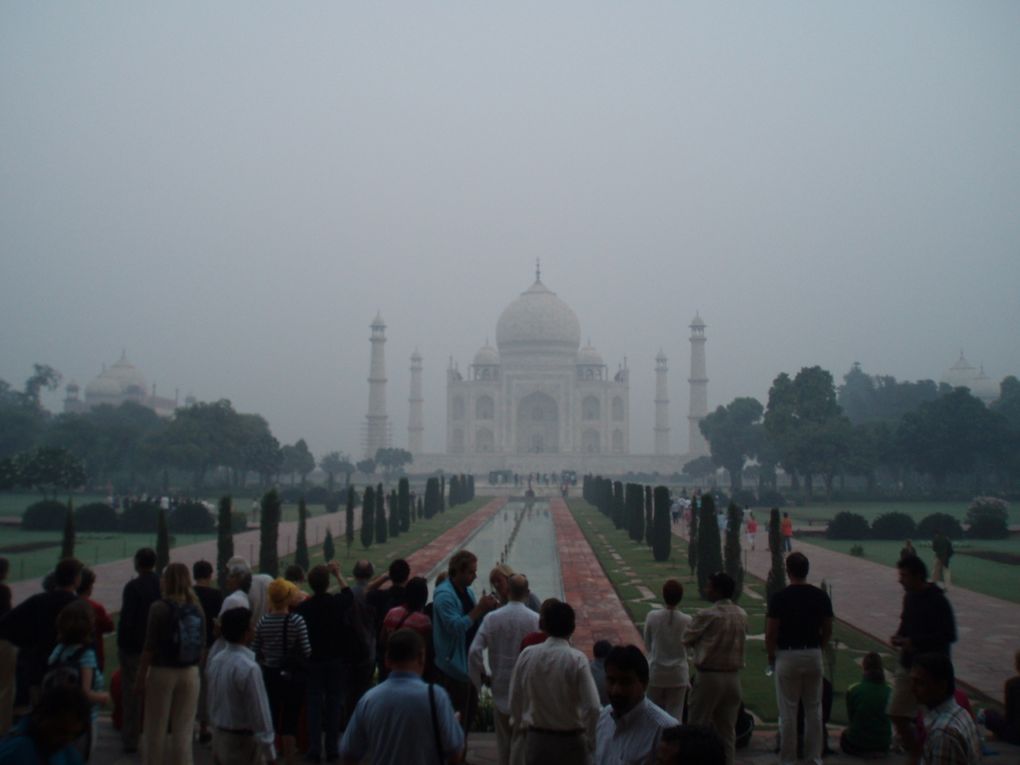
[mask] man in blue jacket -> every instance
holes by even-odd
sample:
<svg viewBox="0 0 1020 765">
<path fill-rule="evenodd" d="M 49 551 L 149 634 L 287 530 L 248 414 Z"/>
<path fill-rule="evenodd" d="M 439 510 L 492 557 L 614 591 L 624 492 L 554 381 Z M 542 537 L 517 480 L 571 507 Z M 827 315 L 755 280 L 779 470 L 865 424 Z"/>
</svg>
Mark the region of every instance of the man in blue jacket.
<svg viewBox="0 0 1020 765">
<path fill-rule="evenodd" d="M 477 692 L 469 679 L 467 660 L 467 650 L 485 614 L 498 606 L 498 600 L 490 593 L 477 600 L 470 586 L 477 576 L 477 557 L 466 549 L 452 555 L 448 565 L 448 578 L 436 588 L 433 598 L 433 642 L 435 654 L 435 664 L 441 675 L 441 684 L 446 688 L 454 707 L 460 714 L 460 722 L 466 737 L 477 702 Z"/>
</svg>

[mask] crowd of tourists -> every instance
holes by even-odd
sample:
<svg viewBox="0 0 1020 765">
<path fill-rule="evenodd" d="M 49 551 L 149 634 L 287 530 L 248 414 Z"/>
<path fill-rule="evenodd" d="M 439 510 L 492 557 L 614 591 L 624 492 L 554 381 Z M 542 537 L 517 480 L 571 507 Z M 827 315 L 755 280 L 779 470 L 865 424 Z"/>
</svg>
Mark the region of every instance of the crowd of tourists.
<svg viewBox="0 0 1020 765">
<path fill-rule="evenodd" d="M 357 561 L 348 582 L 335 562 L 305 571 L 292 566 L 281 579 L 254 572 L 245 558 L 231 558 L 217 588 L 210 563 L 171 563 L 158 575 L 155 551 L 144 547 L 134 557 L 136 576 L 124 585 L 116 636 L 119 666 L 108 689 L 102 639 L 114 626 L 102 606 L 90 598 L 96 575 L 72 557 L 59 561 L 46 590 L 12 607 L 9 588 L 0 584 L 0 729 L 0 763 L 76 763 L 89 760 L 99 709 L 112 703 L 124 752 L 141 751 L 146 765 L 192 763 L 194 740 L 210 746 L 219 765 L 280 762 L 456 763 L 463 760 L 482 688 L 489 688 L 500 765 L 644 763 L 733 763 L 739 739 L 749 736 L 741 686 L 748 629 L 747 613 L 732 601 L 735 581 L 723 571 L 709 577 L 705 595 L 712 605 L 690 615 L 682 612 L 683 584 L 672 578 L 662 586 L 663 607 L 650 612 L 643 627 L 645 648 L 596 642 L 591 660 L 573 643 L 575 608 L 557 599 L 538 600 L 525 575 L 501 564 L 488 573 L 492 593 L 475 596 L 478 558 L 466 549 L 453 554 L 430 595 L 427 581 L 397 559 L 378 577 L 369 561 Z M 897 565 L 904 596 L 900 625 L 890 641 L 899 652 L 890 687 L 879 654 L 863 657 L 861 681 L 846 690 L 849 723 L 838 744 L 848 754 L 870 756 L 890 751 L 894 731 L 909 763 L 978 763 L 982 751 L 976 723 L 955 684 L 950 652 L 957 633 L 951 605 L 917 556 L 906 554 Z M 796 551 L 784 559 L 790 584 L 769 599 L 764 640 L 780 713 L 779 762 L 819 762 L 828 746 L 825 724 L 832 691 L 822 664 L 832 633 L 833 607 L 825 591 L 808 583 L 809 560 Z M 979 720 L 1004 740 L 1020 741 L 1020 675 L 1006 686 L 1006 715 L 988 714 Z M 15 722 L 11 711 L 18 705 L 28 710 Z M 7 562 L 0 558 L 0 582 Z"/>
</svg>

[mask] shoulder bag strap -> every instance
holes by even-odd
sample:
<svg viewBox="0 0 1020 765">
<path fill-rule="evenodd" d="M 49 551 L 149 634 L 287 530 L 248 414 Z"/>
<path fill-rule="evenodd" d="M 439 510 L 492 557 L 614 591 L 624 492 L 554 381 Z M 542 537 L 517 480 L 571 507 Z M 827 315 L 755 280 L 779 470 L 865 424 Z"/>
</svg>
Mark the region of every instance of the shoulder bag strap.
<svg viewBox="0 0 1020 765">
<path fill-rule="evenodd" d="M 431 719 L 436 749 L 439 763 L 444 763 L 445 761 L 442 749 L 434 689 L 435 687 L 433 683 L 429 683 L 428 688 L 430 707 Z"/>
</svg>

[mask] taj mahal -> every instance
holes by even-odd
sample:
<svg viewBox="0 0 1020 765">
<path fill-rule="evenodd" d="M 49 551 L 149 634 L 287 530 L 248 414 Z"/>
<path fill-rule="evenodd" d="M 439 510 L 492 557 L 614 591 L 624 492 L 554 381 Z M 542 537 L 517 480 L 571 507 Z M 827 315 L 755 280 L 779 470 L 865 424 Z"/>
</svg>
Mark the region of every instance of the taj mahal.
<svg viewBox="0 0 1020 765">
<path fill-rule="evenodd" d="M 590 342 L 581 346 L 581 325 L 573 309 L 544 284 L 537 266 L 534 283 L 501 312 L 495 327 L 495 348 L 486 342 L 463 373 L 451 358 L 446 371 L 446 448 L 444 454 L 423 452 L 422 356 L 416 351 L 411 358 L 407 448 L 413 456 L 412 473 L 429 473 L 437 470 L 483 474 L 497 469 L 522 473 L 570 470 L 611 474 L 638 472 L 668 474 L 680 471 L 687 460 L 709 453 L 698 424 L 708 412 L 705 352 L 705 324 L 697 314 L 691 323 L 690 405 L 688 423 L 690 449 L 687 454 L 669 453 L 668 361 L 661 349 L 655 360 L 655 399 L 654 454 L 633 454 L 630 448 L 630 371 L 625 360 L 613 372 Z M 371 356 L 369 382 L 369 404 L 364 433 L 365 455 L 390 444 L 390 422 L 386 413 L 385 324 L 380 314 L 371 324 Z"/>
</svg>

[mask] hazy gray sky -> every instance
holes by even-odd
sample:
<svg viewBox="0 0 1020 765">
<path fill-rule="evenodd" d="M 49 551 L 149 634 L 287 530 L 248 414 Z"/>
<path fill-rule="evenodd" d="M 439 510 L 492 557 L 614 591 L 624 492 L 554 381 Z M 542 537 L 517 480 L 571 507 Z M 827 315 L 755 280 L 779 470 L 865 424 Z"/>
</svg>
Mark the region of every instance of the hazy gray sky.
<svg viewBox="0 0 1020 765">
<path fill-rule="evenodd" d="M 282 442 L 305 436 L 316 455 L 335 447 L 358 453 L 367 397 L 369 323 L 379 309 L 388 323 L 388 401 L 396 444 L 406 446 L 409 355 L 417 346 L 425 357 L 426 447 L 445 445 L 445 370 L 450 354 L 465 368 L 507 304 L 532 283 L 535 257 L 543 259 L 543 281 L 573 307 L 587 336 L 613 367 L 626 355 L 631 368 L 632 449 L 651 451 L 655 354 L 661 346 L 669 357 L 673 449 L 685 450 L 689 320 L 698 309 L 707 323 L 710 406 L 747 394 L 764 399 L 775 374 L 818 363 L 840 377 L 856 359 L 870 372 L 936 380 L 963 349 L 995 379 L 1020 370 L 1020 2 L 601 3 L 586 2 L 259 3 L 6 2 L 0 8 L 0 376 L 20 385 L 35 361 L 49 363 L 84 386 L 123 350 L 164 395 L 176 389 L 264 414 Z"/>
</svg>

